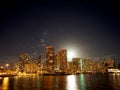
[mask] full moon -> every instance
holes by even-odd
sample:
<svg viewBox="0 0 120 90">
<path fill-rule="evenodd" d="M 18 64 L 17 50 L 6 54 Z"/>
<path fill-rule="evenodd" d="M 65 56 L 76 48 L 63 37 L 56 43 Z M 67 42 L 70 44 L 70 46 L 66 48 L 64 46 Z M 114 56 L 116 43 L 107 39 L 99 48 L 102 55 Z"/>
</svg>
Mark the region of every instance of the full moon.
<svg viewBox="0 0 120 90">
<path fill-rule="evenodd" d="M 70 62 L 72 61 L 72 57 L 73 58 L 80 56 L 79 54 L 81 54 L 77 51 L 80 50 L 76 47 L 79 47 L 75 45 L 70 43 L 65 44 L 64 46 L 60 46 L 59 48 L 63 48 L 67 50 L 67 61 Z"/>
<path fill-rule="evenodd" d="M 75 57 L 75 52 L 72 50 L 67 50 L 67 60 L 68 62 L 73 60 L 71 59 Z"/>
</svg>

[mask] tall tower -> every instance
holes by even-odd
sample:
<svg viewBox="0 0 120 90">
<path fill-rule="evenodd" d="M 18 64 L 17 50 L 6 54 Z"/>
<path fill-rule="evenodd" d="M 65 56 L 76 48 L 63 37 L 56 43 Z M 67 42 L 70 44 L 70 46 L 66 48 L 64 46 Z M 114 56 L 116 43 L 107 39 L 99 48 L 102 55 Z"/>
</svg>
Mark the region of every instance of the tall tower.
<svg viewBox="0 0 120 90">
<path fill-rule="evenodd" d="M 52 46 L 47 46 L 45 47 L 46 51 L 46 65 L 48 73 L 53 73 L 54 71 L 54 61 L 55 57 L 54 52 L 54 47 Z"/>
<path fill-rule="evenodd" d="M 63 50 L 58 51 L 56 59 L 57 59 L 57 67 L 60 69 L 58 70 L 62 70 L 64 73 L 67 69 L 67 50 L 65 49 L 61 49 Z"/>
</svg>

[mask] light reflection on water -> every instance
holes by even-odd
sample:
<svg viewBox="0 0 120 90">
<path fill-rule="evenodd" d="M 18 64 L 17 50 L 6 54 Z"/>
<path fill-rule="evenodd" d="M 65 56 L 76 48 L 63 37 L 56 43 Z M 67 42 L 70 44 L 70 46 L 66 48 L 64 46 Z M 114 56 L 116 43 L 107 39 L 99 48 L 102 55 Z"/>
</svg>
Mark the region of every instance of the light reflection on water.
<svg viewBox="0 0 120 90">
<path fill-rule="evenodd" d="M 65 81 L 67 81 L 66 85 L 66 89 L 69 90 L 79 90 L 79 87 L 77 81 L 77 76 L 73 75 L 69 75 L 71 76 L 67 76 L 67 80 Z"/>
<path fill-rule="evenodd" d="M 9 79 L 10 78 L 6 77 L 4 78 L 3 79 L 2 89 L 4 90 L 8 90 L 9 88 L 8 89 L 9 83 Z"/>
<path fill-rule="evenodd" d="M 120 90 L 120 75 L 106 74 L 81 74 L 79 75 L 74 75 L 58 76 L 40 76 L 36 75 L 26 76 L 18 77 L 20 76 L 12 77 L 4 77 L 0 78 L 0 90 Z"/>
<path fill-rule="evenodd" d="M 81 74 L 80 77 L 80 90 L 86 90 L 86 87 L 85 78 L 84 74 Z"/>
</svg>

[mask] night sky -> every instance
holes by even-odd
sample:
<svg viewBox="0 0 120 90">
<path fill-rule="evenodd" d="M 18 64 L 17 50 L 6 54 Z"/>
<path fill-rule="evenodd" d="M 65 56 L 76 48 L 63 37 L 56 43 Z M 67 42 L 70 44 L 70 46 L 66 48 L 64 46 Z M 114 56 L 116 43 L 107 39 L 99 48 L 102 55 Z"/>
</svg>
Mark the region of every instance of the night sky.
<svg viewBox="0 0 120 90">
<path fill-rule="evenodd" d="M 12 63 L 18 61 L 18 58 L 21 53 L 25 52 L 30 54 L 32 58 L 39 57 L 37 56 L 41 54 L 44 55 L 44 46 L 47 45 L 52 45 L 54 46 L 56 51 L 61 49 L 63 48 L 75 50 L 73 51 L 76 52 L 76 56 L 81 57 L 92 57 L 90 58 L 102 57 L 111 55 L 120 56 L 120 13 L 119 15 L 120 10 L 120 6 L 118 2 L 116 1 L 112 2 L 101 2 L 103 1 L 97 2 L 92 1 L 90 2 L 71 2 L 73 1 L 65 2 L 60 1 L 52 2 L 43 0 L 43 1 L 36 2 L 28 1 L 24 1 L 18 0 L 17 2 L 13 1 L 5 2 L 1 3 L 0 10 L 0 60 L 0 64 L 10 62 L 8 63 Z"/>
</svg>

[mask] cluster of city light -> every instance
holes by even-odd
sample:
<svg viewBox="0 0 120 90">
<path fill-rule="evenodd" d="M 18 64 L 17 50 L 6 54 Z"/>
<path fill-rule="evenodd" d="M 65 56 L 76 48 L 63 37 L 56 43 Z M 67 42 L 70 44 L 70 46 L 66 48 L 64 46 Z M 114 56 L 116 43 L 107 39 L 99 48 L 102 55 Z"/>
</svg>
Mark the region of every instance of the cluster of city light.
<svg viewBox="0 0 120 90">
<path fill-rule="evenodd" d="M 88 58 L 84 58 L 78 57 L 78 54 L 77 49 L 70 47 L 63 47 L 67 49 L 62 49 L 57 52 L 55 56 L 54 49 L 54 47 L 52 46 L 46 46 L 46 61 L 45 63 L 41 63 L 41 54 L 40 57 L 33 60 L 31 60 L 30 55 L 26 53 L 21 54 L 20 56 L 19 63 L 18 63 L 13 67 L 17 70 L 13 71 L 12 72 L 9 68 L 10 65 L 8 64 L 6 64 L 0 67 L 1 70 L 0 75 L 7 74 L 11 74 L 16 73 L 14 74 L 25 76 L 31 74 L 71 74 L 88 73 L 95 73 L 100 72 L 104 73 L 109 72 L 107 73 L 111 72 L 120 73 L 120 70 L 116 69 L 114 69 L 115 67 L 115 60 L 111 59 L 106 59 L 102 61 L 102 65 L 97 61 L 92 61 L 92 60 Z M 55 59 L 55 64 L 54 62 Z M 108 69 L 111 68 L 113 69 Z"/>
<path fill-rule="evenodd" d="M 2 70 L 7 69 L 8 71 L 9 67 L 9 64 L 5 64 L 4 66 L 0 66 L 1 71 Z M 0 75 L 4 75 L 8 73 L 5 72 L 0 72 Z"/>
<path fill-rule="evenodd" d="M 6 64 L 2 66 L 0 66 L 0 69 L 4 69 L 4 68 L 8 69 L 10 64 Z"/>
<path fill-rule="evenodd" d="M 10 67 L 10 64 L 6 64 L 2 66 L 0 66 L 0 76 L 6 76 L 13 75 L 17 75 L 15 71 L 11 70 L 10 71 L 9 65 Z"/>
</svg>

